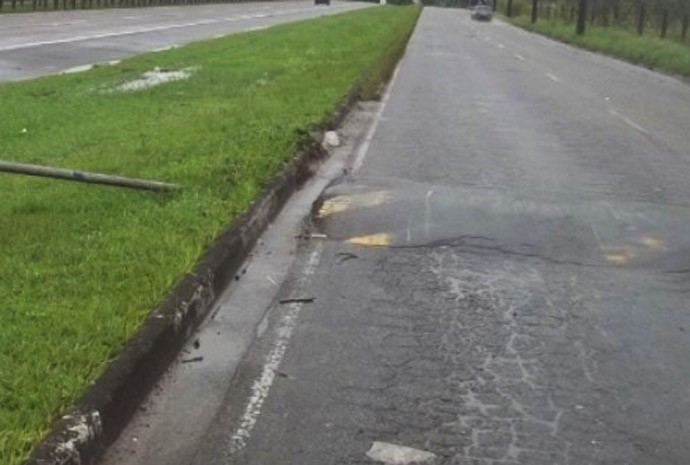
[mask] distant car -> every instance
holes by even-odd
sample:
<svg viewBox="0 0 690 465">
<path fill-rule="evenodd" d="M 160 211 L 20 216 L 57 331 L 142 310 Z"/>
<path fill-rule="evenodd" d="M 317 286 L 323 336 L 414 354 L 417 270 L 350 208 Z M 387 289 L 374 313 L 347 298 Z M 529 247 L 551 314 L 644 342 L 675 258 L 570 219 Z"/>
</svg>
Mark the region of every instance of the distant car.
<svg viewBox="0 0 690 465">
<path fill-rule="evenodd" d="M 475 20 L 482 21 L 491 21 L 493 16 L 493 12 L 491 7 L 487 5 L 477 5 L 472 8 L 471 18 Z"/>
<path fill-rule="evenodd" d="M 317 5 L 330 5 L 330 0 L 314 0 L 314 4 Z"/>
</svg>

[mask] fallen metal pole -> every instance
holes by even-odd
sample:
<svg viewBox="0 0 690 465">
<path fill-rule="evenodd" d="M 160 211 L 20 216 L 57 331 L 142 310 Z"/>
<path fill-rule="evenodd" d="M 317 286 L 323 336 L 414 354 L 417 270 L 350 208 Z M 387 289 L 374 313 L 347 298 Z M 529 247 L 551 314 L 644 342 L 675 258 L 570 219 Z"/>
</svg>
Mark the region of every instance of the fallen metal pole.
<svg viewBox="0 0 690 465">
<path fill-rule="evenodd" d="M 9 162 L 0 160 L 0 172 L 2 172 L 60 179 L 85 183 L 100 184 L 137 189 L 157 191 L 168 191 L 180 189 L 179 185 L 149 180 L 123 177 L 90 172 L 80 171 L 20 163 Z"/>
</svg>

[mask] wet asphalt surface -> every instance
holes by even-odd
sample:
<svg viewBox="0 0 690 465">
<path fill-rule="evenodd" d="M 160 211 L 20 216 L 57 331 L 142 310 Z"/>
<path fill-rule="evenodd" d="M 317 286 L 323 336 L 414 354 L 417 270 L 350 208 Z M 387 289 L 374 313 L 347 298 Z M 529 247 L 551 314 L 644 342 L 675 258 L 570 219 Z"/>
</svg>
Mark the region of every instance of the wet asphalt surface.
<svg viewBox="0 0 690 465">
<path fill-rule="evenodd" d="M 315 6 L 312 1 L 302 0 L 257 2 L 182 6 L 61 11 L 0 15 L 0 82 L 31 78 L 60 72 L 92 64 L 104 63 L 163 48 L 253 29 L 262 28 L 285 22 L 296 21 L 368 6 L 367 4 L 335 2 L 329 7 Z"/>
<path fill-rule="evenodd" d="M 278 298 L 313 297 L 315 302 L 272 303 L 266 328 L 249 351 L 193 463 L 198 464 L 373 464 L 365 454 L 376 440 L 433 452 L 437 463 L 459 465 L 687 464 L 690 454 L 690 155 L 688 151 L 690 88 L 678 80 L 552 42 L 500 23 L 471 23 L 466 11 L 426 8 L 422 16 L 361 169 L 338 180 L 324 192 L 304 230 L 317 236 L 304 242 Z"/>
</svg>

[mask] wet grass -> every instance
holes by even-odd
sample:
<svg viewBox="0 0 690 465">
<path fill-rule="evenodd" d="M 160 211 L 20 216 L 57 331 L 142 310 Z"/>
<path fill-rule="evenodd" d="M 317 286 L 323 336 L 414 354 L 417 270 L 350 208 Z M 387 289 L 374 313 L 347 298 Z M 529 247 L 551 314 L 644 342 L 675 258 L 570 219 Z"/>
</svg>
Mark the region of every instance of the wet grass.
<svg viewBox="0 0 690 465">
<path fill-rule="evenodd" d="M 663 39 L 647 35 L 641 36 L 630 30 L 618 27 L 588 26 L 585 36 L 580 36 L 575 33 L 575 26 L 571 23 L 558 20 L 551 20 L 539 19 L 536 24 L 532 24 L 528 16 L 522 16 L 510 20 L 515 24 L 526 29 L 590 50 L 604 53 L 640 65 L 684 76 L 690 76 L 690 47 L 680 42 L 670 39 Z"/>
<path fill-rule="evenodd" d="M 299 136 L 329 115 L 363 74 L 376 89 L 390 71 L 378 66 L 382 59 L 391 62 L 391 50 L 401 50 L 419 14 L 417 7 L 379 7 L 272 28 L 130 59 L 116 66 L 104 66 L 88 72 L 0 85 L 0 152 L 5 159 L 175 182 L 185 186 L 179 194 L 159 194 L 1 174 L 0 270 L 0 463 L 17 465 L 59 416 L 103 370 L 148 314 L 195 261 L 224 226 L 248 207 L 263 186 L 292 158 Z M 134 92 L 114 92 L 115 87 L 155 68 L 174 69 L 195 68 L 193 77 Z"/>
</svg>

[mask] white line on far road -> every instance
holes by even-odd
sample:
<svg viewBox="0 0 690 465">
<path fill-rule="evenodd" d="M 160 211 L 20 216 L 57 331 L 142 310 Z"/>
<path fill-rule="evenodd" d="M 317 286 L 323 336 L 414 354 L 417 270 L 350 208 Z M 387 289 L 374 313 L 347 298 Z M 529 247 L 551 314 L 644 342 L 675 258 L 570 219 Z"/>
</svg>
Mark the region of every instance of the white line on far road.
<svg viewBox="0 0 690 465">
<path fill-rule="evenodd" d="M 286 15 L 306 11 L 313 11 L 313 8 L 301 8 L 297 9 L 276 11 L 272 15 L 260 14 L 249 15 L 211 19 L 207 19 L 193 22 L 173 24 L 158 26 L 144 27 L 114 32 L 75 36 L 61 39 L 16 44 L 0 47 L 0 52 L 24 49 L 48 45 L 52 45 L 115 37 L 124 36 L 182 28 L 236 21 L 243 19 L 259 19 L 269 16 Z"/>
<path fill-rule="evenodd" d="M 631 119 L 612 109 L 610 110 L 610 114 L 619 118 L 629 126 L 638 131 L 644 134 L 650 134 L 648 130 L 631 120 Z"/>
<path fill-rule="evenodd" d="M 504 44 L 500 43 L 496 46 L 500 49 L 505 49 L 505 48 Z"/>
<path fill-rule="evenodd" d="M 553 74 L 549 72 L 547 72 L 546 75 L 548 78 L 555 82 L 560 83 L 562 82 L 560 78 L 559 78 Z"/>
<path fill-rule="evenodd" d="M 525 58 L 521 55 L 517 53 L 516 54 L 515 52 L 514 57 L 517 59 L 521 61 L 525 61 Z"/>
</svg>

